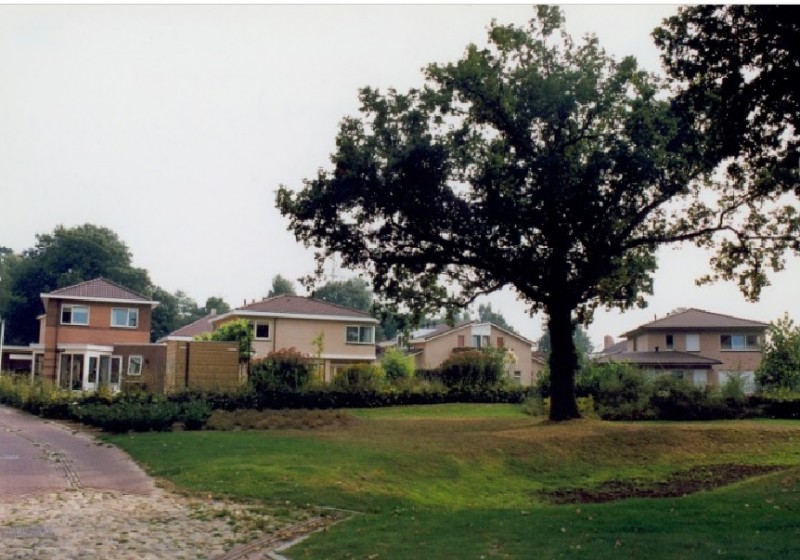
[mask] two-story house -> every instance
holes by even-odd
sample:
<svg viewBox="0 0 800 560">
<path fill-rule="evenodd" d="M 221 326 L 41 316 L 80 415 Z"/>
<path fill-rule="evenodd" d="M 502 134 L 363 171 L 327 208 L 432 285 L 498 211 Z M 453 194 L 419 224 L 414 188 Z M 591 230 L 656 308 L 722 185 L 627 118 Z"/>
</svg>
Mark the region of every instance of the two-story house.
<svg viewBox="0 0 800 560">
<path fill-rule="evenodd" d="M 39 343 L 31 345 L 34 359 L 34 374 L 55 381 L 60 387 L 78 390 L 92 390 L 103 384 L 119 390 L 121 375 L 125 372 L 135 376 L 141 372 L 144 362 L 142 355 L 121 356 L 115 349 L 127 345 L 145 345 L 149 343 L 152 311 L 159 303 L 102 277 L 41 294 L 45 312 L 40 317 Z"/>
<path fill-rule="evenodd" d="M 420 369 L 433 369 L 438 367 L 455 352 L 471 349 L 477 349 L 491 347 L 506 349 L 510 358 L 508 365 L 508 375 L 510 379 L 523 386 L 531 386 L 543 365 L 540 358 L 532 354 L 533 343 L 524 337 L 491 323 L 481 323 L 477 321 L 466 321 L 453 326 L 441 325 L 434 328 L 417 330 L 412 333 L 408 343 L 409 351 L 415 358 L 416 367 Z"/>
<path fill-rule="evenodd" d="M 755 387 L 755 371 L 761 362 L 761 347 L 768 324 L 764 323 L 696 309 L 682 309 L 640 326 L 622 335 L 626 340 L 625 344 L 610 346 L 595 359 L 599 362 L 627 362 L 654 373 L 668 373 L 688 380 L 698 385 L 723 385 L 733 373 L 742 377 L 746 390 L 753 391 Z"/>
<path fill-rule="evenodd" d="M 366 313 L 326 302 L 306 297 L 286 295 L 281 295 L 249 304 L 209 319 L 215 329 L 229 320 L 244 319 L 251 323 L 254 333 L 253 349 L 255 353 L 252 359 L 260 359 L 277 350 L 293 348 L 302 353 L 319 359 L 324 381 L 332 381 L 339 369 L 355 363 L 370 363 L 376 361 L 375 329 L 378 321 Z"/>
</svg>

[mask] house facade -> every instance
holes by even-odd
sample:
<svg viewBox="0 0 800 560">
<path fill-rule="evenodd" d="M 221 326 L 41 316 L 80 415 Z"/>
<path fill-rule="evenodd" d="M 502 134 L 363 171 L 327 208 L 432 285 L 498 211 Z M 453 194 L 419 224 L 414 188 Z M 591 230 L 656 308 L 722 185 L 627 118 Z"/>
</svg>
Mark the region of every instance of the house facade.
<svg viewBox="0 0 800 560">
<path fill-rule="evenodd" d="M 253 327 L 253 359 L 260 359 L 277 350 L 293 348 L 302 353 L 318 359 L 322 380 L 330 382 L 340 369 L 355 363 L 371 363 L 376 360 L 375 329 L 378 321 L 366 313 L 307 297 L 287 295 L 281 295 L 248 304 L 212 318 L 211 322 L 215 329 L 226 322 L 239 319 L 246 319 Z"/>
<path fill-rule="evenodd" d="M 122 375 L 127 374 L 133 376 L 140 375 L 145 362 L 142 354 L 130 354 L 125 358 L 114 350 L 121 345 L 149 345 L 152 311 L 159 303 L 102 277 L 41 294 L 44 312 L 40 317 L 39 342 L 31 345 L 33 360 L 33 375 L 52 380 L 60 387 L 75 390 L 94 390 L 105 384 L 113 390 L 120 390 Z"/>
<path fill-rule="evenodd" d="M 452 326 L 442 325 L 432 329 L 419 330 L 412 333 L 408 344 L 410 353 L 415 356 L 415 364 L 418 369 L 433 369 L 438 367 L 455 352 L 489 347 L 506 349 L 509 354 L 508 375 L 511 380 L 523 386 L 531 386 L 542 366 L 532 353 L 533 342 L 521 336 L 491 323 L 480 323 L 476 321 L 469 321 Z"/>
<path fill-rule="evenodd" d="M 755 390 L 755 372 L 760 364 L 762 353 L 761 348 L 768 324 L 697 309 L 682 309 L 643 325 L 623 334 L 625 344 L 610 345 L 595 359 L 599 362 L 628 362 L 653 373 L 667 373 L 687 380 L 701 386 L 721 386 L 733 375 L 741 376 L 747 391 Z"/>
</svg>

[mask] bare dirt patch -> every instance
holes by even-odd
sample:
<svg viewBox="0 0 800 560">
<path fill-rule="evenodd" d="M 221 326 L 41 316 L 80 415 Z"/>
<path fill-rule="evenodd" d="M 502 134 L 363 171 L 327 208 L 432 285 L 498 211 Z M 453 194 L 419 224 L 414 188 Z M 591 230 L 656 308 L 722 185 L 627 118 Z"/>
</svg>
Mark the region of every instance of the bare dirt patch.
<svg viewBox="0 0 800 560">
<path fill-rule="evenodd" d="M 559 504 L 584 503 L 600 503 L 632 498 L 656 498 L 679 497 L 701 491 L 722 487 L 744 479 L 784 469 L 786 467 L 763 465 L 717 464 L 697 467 L 672 473 L 665 481 L 653 481 L 640 479 L 608 480 L 597 486 L 589 488 L 578 487 L 559 489 L 542 493 L 549 501 Z"/>
</svg>

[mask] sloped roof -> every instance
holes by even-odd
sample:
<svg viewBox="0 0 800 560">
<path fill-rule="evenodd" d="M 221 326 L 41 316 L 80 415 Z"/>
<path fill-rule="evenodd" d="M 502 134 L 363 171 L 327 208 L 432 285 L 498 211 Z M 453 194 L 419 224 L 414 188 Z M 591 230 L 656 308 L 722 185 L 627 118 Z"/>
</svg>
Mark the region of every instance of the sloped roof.
<svg viewBox="0 0 800 560">
<path fill-rule="evenodd" d="M 674 351 L 654 352 L 651 351 L 647 352 L 621 352 L 610 355 L 601 356 L 593 360 L 597 363 L 629 363 L 640 366 L 691 368 L 708 368 L 714 365 L 723 363 L 721 361 L 696 354 Z"/>
<path fill-rule="evenodd" d="M 627 340 L 623 340 L 615 343 L 602 350 L 596 354 L 599 357 L 603 356 L 607 356 L 627 351 Z"/>
<path fill-rule="evenodd" d="M 113 300 L 136 301 L 144 303 L 156 303 L 145 296 L 116 283 L 103 278 L 97 278 L 73 285 L 65 287 L 46 293 L 41 294 L 41 297 L 54 297 L 76 299 L 99 300 Z"/>
<path fill-rule="evenodd" d="M 533 345 L 533 342 L 521 335 L 499 326 L 493 323 L 482 323 L 476 320 L 461 321 L 453 326 L 445 324 L 436 326 L 434 329 L 425 331 L 421 336 L 412 339 L 411 342 L 423 342 L 428 341 L 453 331 L 458 330 L 471 325 L 488 324 L 510 336 L 512 336 L 529 344 Z"/>
<path fill-rule="evenodd" d="M 622 335 L 627 337 L 646 330 L 662 330 L 685 329 L 707 330 L 712 329 L 760 329 L 767 328 L 768 324 L 764 323 L 706 311 L 692 308 L 667 315 L 667 316 L 642 325 Z"/>
<path fill-rule="evenodd" d="M 412 334 L 412 340 L 428 340 L 449 332 L 460 329 L 471 324 L 476 324 L 476 321 L 471 320 L 469 321 L 462 321 L 452 326 L 445 324 L 441 324 L 429 329 L 421 329 Z M 418 336 L 414 336 L 415 333 Z"/>
<path fill-rule="evenodd" d="M 377 322 L 372 316 L 364 312 L 315 299 L 300 296 L 284 295 L 280 295 L 240 307 L 228 313 L 219 316 L 212 321 L 217 322 L 218 318 L 238 315 L 253 316 L 263 315 L 268 316 L 278 315 L 299 316 L 349 318 Z"/>
<path fill-rule="evenodd" d="M 174 339 L 178 338 L 183 339 L 192 339 L 196 336 L 205 333 L 210 333 L 214 331 L 214 327 L 211 321 L 217 317 L 216 311 L 203 317 L 168 334 L 164 339 Z"/>
</svg>

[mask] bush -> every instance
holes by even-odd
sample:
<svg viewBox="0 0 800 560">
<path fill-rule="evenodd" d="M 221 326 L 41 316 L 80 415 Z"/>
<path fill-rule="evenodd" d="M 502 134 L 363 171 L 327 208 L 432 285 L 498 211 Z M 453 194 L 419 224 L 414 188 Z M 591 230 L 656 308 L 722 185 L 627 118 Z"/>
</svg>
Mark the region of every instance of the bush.
<svg viewBox="0 0 800 560">
<path fill-rule="evenodd" d="M 305 387 L 311 376 L 311 360 L 293 348 L 277 350 L 262 360 L 254 362 L 251 366 L 250 382 L 256 394 L 262 394 L 269 391 L 281 390 L 298 391 Z"/>
<path fill-rule="evenodd" d="M 458 352 L 449 357 L 439 368 L 439 379 L 447 386 L 453 388 L 479 388 L 492 386 L 501 382 L 505 377 L 505 371 L 502 353 L 482 350 L 467 350 L 469 351 Z"/>
<path fill-rule="evenodd" d="M 334 378 L 332 384 L 333 388 L 350 392 L 365 392 L 376 391 L 380 389 L 383 383 L 384 375 L 380 367 L 372 364 L 365 363 L 349 365 L 342 369 Z"/>
<path fill-rule="evenodd" d="M 598 415 L 602 418 L 610 420 L 631 419 L 645 419 L 652 418 L 654 414 L 650 406 L 651 387 L 643 373 L 629 364 L 602 364 L 591 366 L 600 370 L 588 376 L 593 384 L 596 380 L 597 388 L 594 397 Z"/>
<path fill-rule="evenodd" d="M 403 352 L 395 348 L 390 348 L 385 353 L 381 360 L 381 364 L 387 380 L 394 383 L 413 377 L 415 368 L 414 361 L 414 357 Z"/>
</svg>

